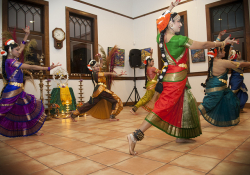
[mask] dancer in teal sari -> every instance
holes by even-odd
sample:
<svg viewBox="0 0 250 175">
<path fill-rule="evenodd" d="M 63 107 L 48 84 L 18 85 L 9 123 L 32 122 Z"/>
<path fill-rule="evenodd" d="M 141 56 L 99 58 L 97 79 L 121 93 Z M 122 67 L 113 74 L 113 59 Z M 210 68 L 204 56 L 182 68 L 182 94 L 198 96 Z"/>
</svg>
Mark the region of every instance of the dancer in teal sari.
<svg viewBox="0 0 250 175">
<path fill-rule="evenodd" d="M 229 68 L 235 69 L 241 67 L 246 67 L 250 66 L 250 63 L 246 62 L 241 63 L 227 60 L 220 59 L 225 56 L 224 48 L 217 48 L 212 49 L 208 54 L 211 58 L 209 67 L 208 76 L 207 81 L 206 79 L 206 84 L 201 84 L 206 88 L 205 93 L 206 95 L 203 100 L 203 103 L 200 104 L 198 108 L 205 120 L 213 125 L 223 127 L 237 125 L 240 121 L 239 115 L 240 111 L 240 104 L 239 100 L 231 90 L 227 86 L 227 81 L 228 77 L 227 74 Z"/>
</svg>

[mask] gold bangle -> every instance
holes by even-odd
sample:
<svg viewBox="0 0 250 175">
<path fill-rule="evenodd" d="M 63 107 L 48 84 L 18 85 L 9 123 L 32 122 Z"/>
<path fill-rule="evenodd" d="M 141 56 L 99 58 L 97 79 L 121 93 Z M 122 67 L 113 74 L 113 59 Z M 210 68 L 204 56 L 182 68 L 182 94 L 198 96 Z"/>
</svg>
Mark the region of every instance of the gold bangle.
<svg viewBox="0 0 250 175">
<path fill-rule="evenodd" d="M 222 41 L 222 46 L 220 47 L 224 47 L 225 45 L 225 41 Z"/>
</svg>

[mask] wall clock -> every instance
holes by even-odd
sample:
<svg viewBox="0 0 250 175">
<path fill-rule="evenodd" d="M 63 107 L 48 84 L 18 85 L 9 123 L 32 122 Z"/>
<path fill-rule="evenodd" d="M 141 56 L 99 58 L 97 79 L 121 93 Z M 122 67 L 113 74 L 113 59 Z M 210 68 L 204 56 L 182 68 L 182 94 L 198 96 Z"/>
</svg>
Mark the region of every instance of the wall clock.
<svg viewBox="0 0 250 175">
<path fill-rule="evenodd" d="M 63 42 L 65 39 L 65 32 L 60 28 L 55 28 L 52 32 L 52 36 L 54 39 L 54 47 L 57 49 L 61 49 L 63 46 Z"/>
</svg>

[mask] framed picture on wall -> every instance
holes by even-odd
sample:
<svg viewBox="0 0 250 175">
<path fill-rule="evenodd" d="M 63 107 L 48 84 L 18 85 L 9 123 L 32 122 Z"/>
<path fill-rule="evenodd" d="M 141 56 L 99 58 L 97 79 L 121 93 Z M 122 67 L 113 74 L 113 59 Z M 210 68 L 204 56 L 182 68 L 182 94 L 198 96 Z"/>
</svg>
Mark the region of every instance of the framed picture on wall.
<svg viewBox="0 0 250 175">
<path fill-rule="evenodd" d="M 150 54 L 151 48 L 144 48 L 146 49 L 142 49 L 141 52 L 141 64 L 140 69 L 144 69 L 145 67 L 145 65 L 143 63 L 146 57 L 149 56 L 150 56 Z"/>
<path fill-rule="evenodd" d="M 191 50 L 191 55 L 192 63 L 205 62 L 205 54 L 204 49 L 194 49 L 196 50 Z"/>
<path fill-rule="evenodd" d="M 125 52 L 125 50 L 123 49 L 118 49 L 118 52 L 115 57 L 115 61 L 114 66 L 124 67 Z M 114 47 L 108 47 L 108 54 L 112 49 Z"/>
</svg>

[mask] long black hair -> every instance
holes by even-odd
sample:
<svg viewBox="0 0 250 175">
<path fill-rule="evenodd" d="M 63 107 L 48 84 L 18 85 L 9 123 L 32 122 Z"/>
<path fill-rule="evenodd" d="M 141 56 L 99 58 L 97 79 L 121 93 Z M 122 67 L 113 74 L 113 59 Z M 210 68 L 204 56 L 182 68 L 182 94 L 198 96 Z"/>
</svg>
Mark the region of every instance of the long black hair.
<svg viewBox="0 0 250 175">
<path fill-rule="evenodd" d="M 2 95 L 2 94 L 5 88 L 8 84 L 9 81 L 5 70 L 5 63 L 7 59 L 9 53 L 8 52 L 11 47 L 11 50 L 19 46 L 18 45 L 17 43 L 13 43 L 15 44 L 11 44 L 4 46 L 4 50 L 7 54 L 5 57 L 3 54 L 2 59 L 2 75 L 4 80 L 8 82 L 6 83 L 5 84 L 1 92 L 1 97 Z"/>
<path fill-rule="evenodd" d="M 229 52 L 231 45 L 232 44 L 229 44 L 224 47 L 225 55 L 223 58 L 220 59 L 223 59 L 228 60 Z"/>
<path fill-rule="evenodd" d="M 165 29 L 160 32 L 160 40 L 159 45 L 162 57 L 162 61 L 164 62 L 164 67 L 166 63 L 168 66 L 168 60 L 167 60 L 164 48 L 164 36 L 166 31 L 168 27 L 168 25 Z M 163 91 L 163 87 L 162 82 L 163 78 L 165 75 L 167 71 L 168 67 L 167 66 L 162 69 L 162 72 L 159 77 L 159 80 L 156 86 L 155 90 L 160 93 Z M 170 21 L 173 21 L 174 22 L 173 18 L 174 18 L 179 14 L 175 13 L 172 13 L 170 16 Z"/>
<path fill-rule="evenodd" d="M 213 65 L 214 57 L 211 57 L 210 61 L 209 62 L 208 73 L 207 80 L 206 78 L 205 83 L 201 83 L 201 86 L 205 88 L 206 88 L 206 85 L 209 79 L 212 75 L 212 69 Z M 217 53 L 218 53 L 222 51 L 222 48 L 221 47 L 217 47 L 215 48 L 211 48 L 210 51 L 211 52 L 215 53 L 217 49 Z M 229 48 L 228 51 L 226 52 L 229 52 Z"/>
<path fill-rule="evenodd" d="M 150 63 L 153 59 L 154 58 L 149 58 L 146 60 L 145 71 L 145 88 L 148 80 L 147 77 L 147 73 L 148 61 L 150 61 Z"/>
</svg>

